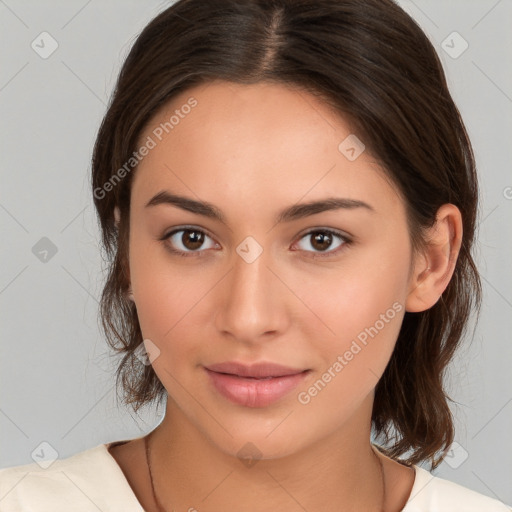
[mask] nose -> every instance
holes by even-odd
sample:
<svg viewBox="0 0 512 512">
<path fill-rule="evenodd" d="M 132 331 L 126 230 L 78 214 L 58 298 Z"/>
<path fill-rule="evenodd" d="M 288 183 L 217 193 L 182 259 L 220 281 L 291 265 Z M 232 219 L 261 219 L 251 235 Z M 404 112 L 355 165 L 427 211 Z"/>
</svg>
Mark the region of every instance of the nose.
<svg viewBox="0 0 512 512">
<path fill-rule="evenodd" d="M 216 318 L 216 327 L 225 335 L 229 334 L 238 341 L 248 344 L 258 343 L 284 332 L 289 318 L 287 307 L 289 300 L 286 296 L 289 292 L 286 287 L 276 274 L 266 250 L 254 259 L 245 257 L 244 253 L 234 253 L 232 269 L 223 280 L 221 296 L 219 302 Z"/>
</svg>

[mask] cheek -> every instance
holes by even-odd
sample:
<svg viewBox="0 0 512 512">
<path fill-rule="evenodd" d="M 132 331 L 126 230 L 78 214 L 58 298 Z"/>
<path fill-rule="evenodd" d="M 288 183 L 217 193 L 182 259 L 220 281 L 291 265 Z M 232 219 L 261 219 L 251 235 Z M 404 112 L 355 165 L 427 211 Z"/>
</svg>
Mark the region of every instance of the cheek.
<svg viewBox="0 0 512 512">
<path fill-rule="evenodd" d="M 144 337 L 153 338 L 159 343 L 169 345 L 170 340 L 177 337 L 181 333 L 186 330 L 188 339 L 193 334 L 193 325 L 200 328 L 197 316 L 201 303 L 208 291 L 208 286 L 201 280 L 191 282 L 190 278 L 186 280 L 175 273 L 158 272 L 154 267 L 146 273 L 139 273 L 137 279 L 137 312 L 142 332 Z"/>
<path fill-rule="evenodd" d="M 338 356 L 342 356 L 344 378 L 337 381 L 346 380 L 343 386 L 352 385 L 357 386 L 363 381 L 375 385 L 382 374 L 393 351 L 405 311 L 410 256 L 407 250 L 397 251 L 390 244 L 381 248 L 375 247 L 370 251 L 361 251 L 355 259 L 347 258 L 346 263 L 340 271 L 327 274 L 321 278 L 317 277 L 301 280 L 301 296 L 321 320 L 310 333 L 310 338 L 315 344 L 314 352 L 321 355 L 325 368 L 331 367 L 337 360 Z M 407 248 L 407 240 L 405 240 L 402 250 Z M 319 337 L 319 324 L 323 335 Z"/>
<path fill-rule="evenodd" d="M 150 339 L 158 349 L 157 357 L 152 360 L 152 366 L 157 376 L 172 397 L 180 397 L 185 404 L 187 398 L 178 382 L 186 382 L 185 376 L 201 359 L 201 340 L 205 340 L 205 334 L 201 327 L 203 320 L 199 320 L 197 316 L 201 301 L 207 291 L 201 286 L 192 286 L 191 282 L 184 283 L 182 278 L 174 274 L 159 271 L 154 267 L 146 273 L 140 272 L 136 298 L 137 302 L 137 312 L 142 333 L 144 339 Z"/>
<path fill-rule="evenodd" d="M 304 407 L 310 417 L 322 417 L 325 424 L 336 424 L 344 418 L 351 417 L 376 386 L 384 371 L 393 352 L 405 311 L 403 293 L 404 286 L 399 286 L 401 273 L 394 274 L 394 281 L 391 274 L 376 281 L 372 273 L 366 272 L 359 275 L 345 276 L 334 286 L 325 286 L 322 299 L 316 302 L 315 311 L 321 312 L 322 320 L 334 333 L 324 329 L 325 335 L 319 338 L 314 332 L 310 332 L 311 352 L 316 356 L 320 356 L 321 363 L 312 377 L 299 392 L 296 400 Z"/>
<path fill-rule="evenodd" d="M 130 277 L 136 301 L 137 312 L 143 336 L 153 340 L 159 346 L 179 328 L 181 323 L 186 323 L 187 313 L 200 299 L 204 292 L 203 287 L 199 281 L 194 281 L 195 287 L 183 275 L 176 271 L 176 266 L 171 264 L 162 247 L 162 243 L 138 235 L 136 229 L 130 238 Z"/>
</svg>

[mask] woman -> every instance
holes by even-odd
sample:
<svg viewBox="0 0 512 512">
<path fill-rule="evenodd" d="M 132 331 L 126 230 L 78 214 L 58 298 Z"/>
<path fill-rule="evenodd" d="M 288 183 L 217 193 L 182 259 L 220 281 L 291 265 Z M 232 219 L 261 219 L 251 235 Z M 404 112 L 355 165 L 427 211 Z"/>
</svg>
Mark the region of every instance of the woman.
<svg viewBox="0 0 512 512">
<path fill-rule="evenodd" d="M 390 0 L 221 0 L 214 2 L 181 0 L 157 16 L 140 34 L 124 64 L 94 147 L 91 185 L 110 267 L 100 307 L 107 339 L 122 356 L 117 375 L 127 402 L 135 408 L 167 397 L 165 419 L 147 436 L 100 445 L 43 469 L 34 464 L 0 471 L 5 510 L 82 510 L 210 511 L 283 509 L 289 511 L 510 511 L 501 502 L 429 474 L 416 464 L 428 460 L 434 469 L 451 448 L 455 432 L 441 377 L 462 338 L 470 315 L 480 302 L 480 280 L 471 254 L 478 198 L 476 173 L 471 146 L 432 45 L 414 21 Z M 382 439 L 382 446 L 369 442 L 372 435 Z"/>
</svg>

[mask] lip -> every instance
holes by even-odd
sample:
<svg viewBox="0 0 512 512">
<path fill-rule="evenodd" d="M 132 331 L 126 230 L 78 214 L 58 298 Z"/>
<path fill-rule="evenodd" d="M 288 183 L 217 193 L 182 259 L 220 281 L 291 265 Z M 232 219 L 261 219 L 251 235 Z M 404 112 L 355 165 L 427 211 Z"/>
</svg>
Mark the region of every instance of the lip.
<svg viewBox="0 0 512 512">
<path fill-rule="evenodd" d="M 279 377 L 293 375 L 303 372 L 305 369 L 287 367 L 271 362 L 261 362 L 248 365 L 237 362 L 231 361 L 227 362 L 209 365 L 205 368 L 214 372 L 235 375 L 241 377 L 263 378 L 270 377 Z"/>
<path fill-rule="evenodd" d="M 241 365 L 237 363 L 224 363 L 220 365 L 211 365 L 205 369 L 215 389 L 222 395 L 233 403 L 252 408 L 265 407 L 283 398 L 301 383 L 311 370 L 299 370 L 268 363 L 262 363 L 250 366 Z M 219 367 L 223 370 L 229 369 L 230 371 L 254 375 L 242 376 L 214 369 Z"/>
</svg>

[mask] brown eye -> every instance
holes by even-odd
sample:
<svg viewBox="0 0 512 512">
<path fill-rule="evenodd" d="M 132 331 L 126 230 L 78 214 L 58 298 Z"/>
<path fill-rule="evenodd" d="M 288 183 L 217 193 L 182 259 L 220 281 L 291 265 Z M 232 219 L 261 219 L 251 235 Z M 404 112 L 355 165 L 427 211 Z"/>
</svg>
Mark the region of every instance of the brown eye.
<svg viewBox="0 0 512 512">
<path fill-rule="evenodd" d="M 199 256 L 203 251 L 199 249 L 206 249 L 215 247 L 215 243 L 204 231 L 194 228 L 181 228 L 173 231 L 161 238 L 171 252 L 179 254 L 183 256 L 194 255 L 196 252 Z M 211 240 L 210 245 L 205 247 L 205 243 L 207 239 Z"/>
<path fill-rule="evenodd" d="M 310 231 L 301 237 L 301 242 L 298 244 L 301 249 L 307 252 L 313 253 L 312 256 L 321 256 L 330 256 L 336 254 L 346 246 L 351 241 L 345 236 L 339 233 L 329 230 L 316 229 Z M 303 240 L 310 243 L 300 244 Z M 308 249 L 308 246 L 312 248 L 312 251 Z"/>
<path fill-rule="evenodd" d="M 312 243 L 312 246 L 316 249 L 320 251 L 324 251 L 328 249 L 332 243 L 332 235 L 329 233 L 318 232 L 313 235 L 311 239 Z"/>
<path fill-rule="evenodd" d="M 204 233 L 198 231 L 186 230 L 182 230 L 183 233 L 180 239 L 181 243 L 189 250 L 195 250 L 199 249 L 204 242 Z"/>
</svg>

